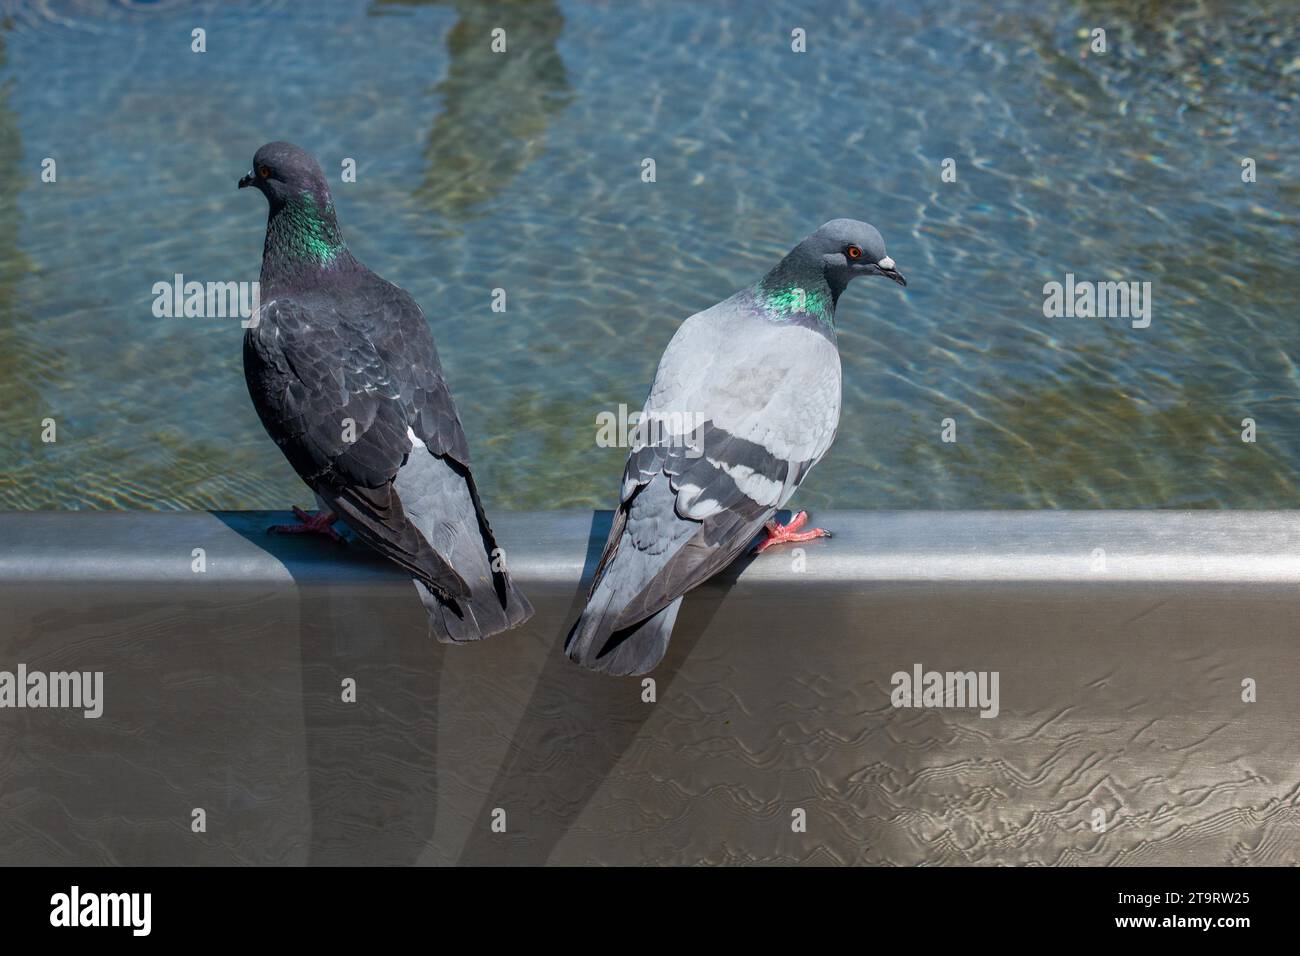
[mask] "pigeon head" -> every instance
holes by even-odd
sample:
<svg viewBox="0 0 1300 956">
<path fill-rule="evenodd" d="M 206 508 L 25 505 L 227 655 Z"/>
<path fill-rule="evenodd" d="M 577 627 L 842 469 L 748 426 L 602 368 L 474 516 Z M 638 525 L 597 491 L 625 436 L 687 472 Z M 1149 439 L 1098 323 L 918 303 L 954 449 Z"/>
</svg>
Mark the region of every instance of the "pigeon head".
<svg viewBox="0 0 1300 956">
<path fill-rule="evenodd" d="M 883 276 L 906 287 L 906 281 L 886 252 L 883 238 L 876 228 L 865 222 L 849 219 L 836 219 L 827 222 L 801 243 L 796 251 L 802 250 L 819 261 L 827 282 L 837 296 L 855 278 L 862 276 Z"/>
<path fill-rule="evenodd" d="M 264 285 L 324 269 L 338 269 L 352 263 L 339 227 L 331 194 L 320 166 L 305 150 L 286 142 L 272 142 L 261 147 L 255 154 L 252 169 L 238 181 L 239 188 L 256 187 L 268 199 L 269 211 L 263 256 L 262 279 Z"/>
<path fill-rule="evenodd" d="M 826 223 L 800 243 L 759 282 L 758 291 L 763 305 L 773 316 L 786 317 L 796 313 L 805 314 L 826 323 L 831 323 L 840 296 L 851 281 L 860 276 L 883 276 L 905 286 L 907 282 L 886 253 L 883 239 L 878 231 L 868 223 L 849 219 L 837 219 Z"/>
<path fill-rule="evenodd" d="M 274 209 L 309 194 L 313 200 L 322 206 L 330 202 L 330 193 L 322 170 L 310 154 L 296 145 L 285 142 L 270 142 L 256 151 L 251 170 L 238 181 L 239 188 L 254 187 L 260 190 Z"/>
</svg>

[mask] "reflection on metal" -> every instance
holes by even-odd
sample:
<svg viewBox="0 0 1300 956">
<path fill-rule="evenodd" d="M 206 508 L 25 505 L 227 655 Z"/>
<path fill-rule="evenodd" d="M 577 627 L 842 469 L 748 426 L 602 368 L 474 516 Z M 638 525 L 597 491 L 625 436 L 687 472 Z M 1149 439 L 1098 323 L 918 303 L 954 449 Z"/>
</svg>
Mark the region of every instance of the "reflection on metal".
<svg viewBox="0 0 1300 956">
<path fill-rule="evenodd" d="M 31 513 L 0 515 L 0 670 L 103 671 L 104 716 L 90 721 L 74 710 L 0 709 L 0 860 L 9 863 L 686 863 L 690 862 L 1204 864 L 1300 864 L 1299 840 L 1300 516 L 1289 513 L 830 513 L 813 516 L 837 536 L 747 561 L 688 597 L 666 660 L 647 684 L 588 673 L 565 660 L 559 648 L 608 527 L 609 514 L 494 515 L 510 566 L 539 611 L 527 627 L 466 648 L 431 644 L 410 582 L 360 546 L 261 533 L 279 514 Z M 998 673 L 998 716 L 983 719 L 975 707 L 893 707 L 894 674 L 923 671 Z M 207 832 L 191 832 L 193 809 L 205 809 Z"/>
</svg>

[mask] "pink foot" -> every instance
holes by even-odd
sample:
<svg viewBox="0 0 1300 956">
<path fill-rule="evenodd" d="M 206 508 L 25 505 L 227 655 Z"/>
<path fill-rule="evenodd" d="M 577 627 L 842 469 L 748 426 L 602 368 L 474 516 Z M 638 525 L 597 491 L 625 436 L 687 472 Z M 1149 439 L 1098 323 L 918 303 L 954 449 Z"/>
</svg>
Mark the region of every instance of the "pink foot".
<svg viewBox="0 0 1300 956">
<path fill-rule="evenodd" d="M 802 542 L 822 537 L 831 538 L 831 533 L 825 529 L 814 528 L 804 532 L 798 531 L 809 520 L 806 511 L 800 511 L 784 526 L 769 520 L 765 525 L 768 536 L 756 546 L 754 553 L 759 554 L 775 544 Z"/>
<path fill-rule="evenodd" d="M 337 520 L 337 515 L 331 512 L 322 511 L 312 515 L 294 505 L 292 511 L 301 524 L 293 525 L 274 525 L 267 528 L 267 534 L 288 534 L 311 533 L 324 534 L 339 543 L 345 543 L 343 537 L 336 532 L 332 526 Z"/>
</svg>

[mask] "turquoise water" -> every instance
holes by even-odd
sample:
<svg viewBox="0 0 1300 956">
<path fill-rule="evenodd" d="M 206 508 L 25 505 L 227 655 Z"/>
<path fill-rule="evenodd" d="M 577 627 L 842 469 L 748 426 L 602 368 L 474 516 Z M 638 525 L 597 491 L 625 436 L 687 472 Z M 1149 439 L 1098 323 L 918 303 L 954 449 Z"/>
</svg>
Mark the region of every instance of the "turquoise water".
<svg viewBox="0 0 1300 956">
<path fill-rule="evenodd" d="M 0 48 L 0 508 L 282 508 L 311 498 L 259 426 L 242 382 L 240 328 L 232 319 L 155 319 L 152 286 L 179 273 L 202 282 L 256 279 L 265 217 L 261 196 L 234 188 L 261 142 L 289 138 L 314 152 L 333 179 L 343 229 L 358 257 L 414 294 L 429 314 L 491 508 L 609 507 L 626 452 L 596 446 L 596 415 L 641 403 L 660 353 L 681 319 L 750 283 L 822 220 L 845 215 L 874 222 L 910 283 L 856 282 L 838 309 L 846 394 L 838 441 L 795 500 L 806 507 L 877 508 L 1128 507 L 1292 507 L 1300 453 L 1298 300 L 1300 7 L 1289 0 L 1205 4 L 1012 0 L 994 3 L 580 3 L 47 3 L 6 6 Z M 1152 326 L 1138 331 L 1126 319 L 1044 318 L 1043 283 L 1078 278 L 1152 282 Z M 337 182 L 342 158 L 357 160 L 357 183 Z M 1107 29 L 1106 53 L 1088 51 L 1091 27 Z M 489 51 L 492 28 L 507 29 L 507 55 Z M 806 29 L 808 53 L 790 52 L 792 28 Z M 57 159 L 58 182 L 41 183 L 43 158 Z M 1257 420 L 1258 442 L 1240 441 L 1242 418 Z M 190 52 L 193 28 L 207 30 L 207 53 Z M 939 441 L 943 418 L 956 420 L 958 442 Z M 642 158 L 656 159 L 657 183 L 641 182 Z M 507 312 L 491 311 L 491 289 L 507 289 Z M 1258 181 L 1241 182 L 1242 158 L 1256 160 Z M 40 441 L 45 418 L 57 422 L 57 443 Z M 941 181 L 943 159 L 956 159 L 956 182 Z"/>
</svg>

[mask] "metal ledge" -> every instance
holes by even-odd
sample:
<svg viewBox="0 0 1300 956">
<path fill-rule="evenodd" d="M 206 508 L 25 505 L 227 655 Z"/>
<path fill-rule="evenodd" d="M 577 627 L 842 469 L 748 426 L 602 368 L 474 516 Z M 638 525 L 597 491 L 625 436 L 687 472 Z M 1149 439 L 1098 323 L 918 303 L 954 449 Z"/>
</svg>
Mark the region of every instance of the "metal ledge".
<svg viewBox="0 0 1300 956">
<path fill-rule="evenodd" d="M 608 529 L 609 513 L 497 514 L 494 524 L 513 572 L 539 611 L 529 626 L 466 648 L 430 644 L 409 580 L 362 546 L 263 534 L 286 514 L 98 513 L 0 514 L 0 668 L 104 671 L 104 717 L 93 721 L 66 710 L 0 709 L 0 863 L 714 863 L 721 862 L 1205 864 L 1300 863 L 1299 695 L 1300 515 L 1289 512 L 815 513 L 836 537 L 742 561 L 688 598 L 648 704 L 642 682 L 593 675 L 565 661 L 559 648 Z M 973 709 L 892 707 L 891 676 L 920 664 L 924 669 L 999 672 L 999 716 L 985 720 Z M 202 807 L 208 830 L 191 832 L 191 810 Z M 357 682 L 356 703 L 341 701 L 343 680 Z M 1242 702 L 1245 679 L 1256 682 L 1258 702 Z M 807 814 L 806 833 L 790 828 L 796 810 Z M 506 832 L 492 831 L 494 810 L 505 811 Z M 193 571 L 193 549 L 203 548 L 206 571 Z"/>
<path fill-rule="evenodd" d="M 1300 512 L 831 512 L 818 513 L 817 522 L 835 531 L 833 540 L 804 544 L 805 575 L 794 579 L 781 549 L 722 578 L 728 586 L 741 574 L 747 582 L 795 586 L 810 583 L 928 582 L 1189 583 L 1300 584 Z M 280 513 L 0 512 L 0 533 L 7 545 L 0 555 L 0 585 L 28 581 L 86 583 L 195 583 L 191 554 L 194 548 L 205 549 L 207 583 L 247 584 L 274 581 L 312 585 L 340 582 L 404 588 L 408 579 L 363 546 L 337 547 L 315 537 L 273 537 L 263 533 L 269 524 L 294 522 L 291 515 Z M 610 513 L 562 512 L 501 514 L 493 524 L 521 586 L 574 587 L 605 539 Z"/>
</svg>

